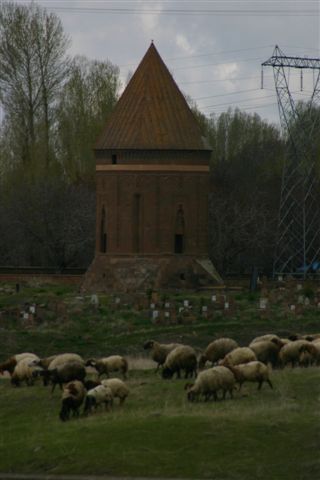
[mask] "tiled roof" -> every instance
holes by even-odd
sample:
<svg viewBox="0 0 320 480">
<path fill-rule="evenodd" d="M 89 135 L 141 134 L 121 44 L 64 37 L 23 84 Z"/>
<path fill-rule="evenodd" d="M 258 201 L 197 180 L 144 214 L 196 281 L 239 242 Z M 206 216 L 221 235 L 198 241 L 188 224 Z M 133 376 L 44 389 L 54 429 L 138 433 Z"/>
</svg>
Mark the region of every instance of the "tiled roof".
<svg viewBox="0 0 320 480">
<path fill-rule="evenodd" d="M 152 149 L 195 150 L 210 150 L 203 140 L 198 123 L 174 80 L 155 47 L 152 43 L 116 105 L 95 146 L 95 150 L 124 149 L 137 149 L 148 150 Z"/>
</svg>

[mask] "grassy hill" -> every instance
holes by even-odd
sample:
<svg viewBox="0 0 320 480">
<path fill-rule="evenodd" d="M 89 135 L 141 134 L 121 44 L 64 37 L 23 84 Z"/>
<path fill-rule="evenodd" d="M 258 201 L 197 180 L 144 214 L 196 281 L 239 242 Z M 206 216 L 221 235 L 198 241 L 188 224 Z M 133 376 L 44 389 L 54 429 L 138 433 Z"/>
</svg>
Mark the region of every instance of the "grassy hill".
<svg viewBox="0 0 320 480">
<path fill-rule="evenodd" d="M 320 477 L 320 459 L 317 452 L 320 439 L 319 426 L 320 367 L 278 370 L 272 373 L 273 391 L 266 385 L 259 392 L 253 384 L 244 385 L 241 392 L 235 392 L 234 398 L 225 401 L 188 403 L 184 389 L 184 380 L 164 381 L 144 360 L 132 360 L 128 383 L 130 394 L 123 407 L 115 406 L 112 412 L 99 411 L 95 414 L 63 423 L 58 418 L 61 394 L 57 388 L 53 395 L 40 384 L 30 387 L 13 388 L 7 378 L 0 378 L 0 471 L 21 473 L 72 474 L 78 473 L 150 477 L 203 478 L 227 480 L 258 479 L 307 479 Z M 278 291 L 266 312 L 259 309 L 259 293 L 227 292 L 230 308 L 227 312 L 222 305 L 212 305 L 212 292 L 194 294 L 186 293 L 159 296 L 153 299 L 155 308 L 150 308 L 151 299 L 146 295 L 141 298 L 99 296 L 99 306 L 91 296 L 82 296 L 71 287 L 51 286 L 23 286 L 18 294 L 11 285 L 2 285 L 0 291 L 0 306 L 1 360 L 17 352 L 32 351 L 42 356 L 71 350 L 86 356 L 122 353 L 138 359 L 145 354 L 142 345 L 149 337 L 166 341 L 178 340 L 201 348 L 218 336 L 229 335 L 245 346 L 255 335 L 274 332 L 284 336 L 292 332 L 312 333 L 320 330 L 319 310 L 315 301 L 294 313 L 289 309 L 293 299 Z M 36 316 L 26 319 L 22 315 L 36 304 Z M 171 319 L 162 315 L 165 303 L 170 303 Z M 153 309 L 158 309 L 160 318 L 153 318 Z M 209 309 L 206 317 L 201 309 L 205 304 Z M 182 309 L 186 298 L 192 307 Z"/>
</svg>

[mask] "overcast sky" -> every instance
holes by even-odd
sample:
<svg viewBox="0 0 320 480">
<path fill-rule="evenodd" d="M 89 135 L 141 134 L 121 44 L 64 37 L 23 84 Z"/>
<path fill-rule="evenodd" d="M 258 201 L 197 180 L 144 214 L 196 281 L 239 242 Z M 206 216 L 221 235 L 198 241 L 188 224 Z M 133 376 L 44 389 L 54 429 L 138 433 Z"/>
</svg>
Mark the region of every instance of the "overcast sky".
<svg viewBox="0 0 320 480">
<path fill-rule="evenodd" d="M 219 114 L 230 107 L 238 107 L 248 112 L 257 112 L 261 117 L 278 123 L 278 110 L 271 66 L 264 69 L 264 90 L 261 90 L 261 63 L 272 55 L 276 43 L 286 55 L 320 57 L 319 28 L 319 0 L 294 1 L 290 0 L 247 1 L 237 0 L 212 1 L 159 0 L 123 1 L 99 0 L 68 1 L 62 0 L 39 0 L 37 3 L 56 13 L 62 20 L 65 30 L 72 39 L 70 53 L 84 55 L 92 59 L 109 60 L 120 67 L 121 77 L 124 85 L 129 72 L 135 69 L 153 40 L 160 54 L 170 70 L 181 90 L 195 100 L 199 109 L 207 115 L 211 113 Z M 308 71 L 304 76 L 304 91 L 300 92 L 300 73 L 296 70 L 290 70 L 290 88 L 296 99 L 309 97 L 313 87 L 313 73 Z"/>
</svg>

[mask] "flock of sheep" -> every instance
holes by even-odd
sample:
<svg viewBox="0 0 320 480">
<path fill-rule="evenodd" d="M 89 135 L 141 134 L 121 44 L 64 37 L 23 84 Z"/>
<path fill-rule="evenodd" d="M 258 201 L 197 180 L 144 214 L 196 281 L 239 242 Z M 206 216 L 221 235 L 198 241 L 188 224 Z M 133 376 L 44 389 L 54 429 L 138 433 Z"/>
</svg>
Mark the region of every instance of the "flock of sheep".
<svg viewBox="0 0 320 480">
<path fill-rule="evenodd" d="M 195 377 L 195 382 L 185 384 L 188 401 L 216 399 L 220 391 L 224 400 L 228 392 L 231 398 L 237 383 L 241 389 L 243 382 L 257 382 L 259 390 L 265 381 L 273 389 L 270 377 L 273 368 L 279 368 L 287 365 L 298 366 L 320 365 L 320 334 L 302 336 L 294 335 L 286 339 L 273 334 L 268 334 L 252 340 L 248 347 L 239 347 L 235 340 L 228 338 L 220 338 L 211 342 L 199 356 L 193 347 L 175 343 L 165 345 L 149 339 L 144 345 L 144 349 L 149 351 L 152 359 L 157 363 L 157 371 L 161 366 L 163 379 L 170 379 L 175 375 L 180 379 L 183 372 L 186 379 Z M 126 382 L 128 370 L 128 362 L 123 356 L 117 355 L 97 359 L 92 358 L 85 361 L 80 355 L 73 353 L 65 353 L 41 359 L 34 353 L 22 353 L 13 356 L 0 364 L 0 375 L 7 371 L 10 375 L 12 385 L 18 386 L 23 382 L 31 386 L 37 377 L 42 377 L 44 385 L 52 384 L 52 393 L 58 384 L 62 390 L 61 407 L 59 415 L 62 421 L 68 420 L 71 415 L 79 416 L 83 404 L 83 414 L 87 415 L 101 405 L 110 410 L 115 398 L 119 398 L 121 406 L 130 392 Z M 123 380 L 109 377 L 115 373 L 123 375 Z"/>
</svg>

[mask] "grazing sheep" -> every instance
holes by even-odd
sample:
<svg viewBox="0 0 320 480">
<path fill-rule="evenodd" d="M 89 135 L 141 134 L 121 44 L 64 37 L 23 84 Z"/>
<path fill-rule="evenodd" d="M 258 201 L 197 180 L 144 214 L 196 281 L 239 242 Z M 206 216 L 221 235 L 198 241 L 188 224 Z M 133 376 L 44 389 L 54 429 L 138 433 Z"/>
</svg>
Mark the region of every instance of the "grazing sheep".
<svg viewBox="0 0 320 480">
<path fill-rule="evenodd" d="M 279 363 L 279 357 L 280 345 L 273 341 L 266 340 L 259 342 L 251 343 L 248 347 L 252 349 L 256 356 L 257 360 L 266 364 L 270 363 L 274 369 Z"/>
<path fill-rule="evenodd" d="M 19 361 L 16 365 L 13 372 L 11 377 L 11 381 L 12 385 L 19 386 L 21 382 L 25 381 L 28 386 L 33 385 L 35 376 L 34 373 L 37 372 L 42 371 L 41 367 L 33 366 L 30 362 L 31 357 L 26 357 Z"/>
<path fill-rule="evenodd" d="M 231 351 L 238 347 L 238 344 L 233 339 L 227 338 L 221 338 L 216 340 L 215 340 L 209 344 L 206 348 L 204 352 L 199 359 L 199 368 L 204 368 L 207 361 L 211 362 L 213 364 L 222 359 Z"/>
<path fill-rule="evenodd" d="M 111 379 L 105 379 L 101 381 L 101 384 L 110 388 L 112 392 L 114 398 L 119 398 L 120 402 L 119 404 L 122 405 L 126 398 L 129 394 L 129 389 L 125 383 L 121 380 L 117 378 L 113 378 Z"/>
<path fill-rule="evenodd" d="M 250 349 L 252 348 L 244 347 L 239 347 L 227 354 L 222 361 L 219 361 L 220 365 L 224 366 L 229 367 L 229 365 L 236 365 L 244 363 L 246 363 L 257 360 L 255 353 Z"/>
<path fill-rule="evenodd" d="M 98 386 L 88 391 L 86 397 L 84 409 L 84 414 L 86 415 L 94 409 L 97 409 L 98 406 L 104 404 L 106 409 L 110 410 L 113 404 L 113 396 L 111 388 L 103 385 L 98 385 Z"/>
<path fill-rule="evenodd" d="M 317 350 L 312 343 L 305 340 L 298 340 L 290 342 L 282 347 L 279 353 L 279 357 L 282 365 L 284 368 L 287 364 L 291 363 L 293 369 L 297 364 L 300 365 L 300 360 L 304 361 L 303 360 L 303 356 L 301 359 L 301 354 L 304 352 L 310 354 L 315 362 L 317 357 Z"/>
<path fill-rule="evenodd" d="M 189 401 L 193 401 L 199 399 L 199 395 L 203 395 L 206 401 L 212 397 L 217 400 L 218 391 L 222 390 L 223 394 L 223 398 L 224 400 L 228 391 L 232 399 L 233 396 L 233 391 L 235 384 L 235 378 L 231 371 L 227 368 L 222 366 L 214 367 L 199 373 L 194 384 L 187 384 L 185 388 L 187 391 L 187 397 Z"/>
<path fill-rule="evenodd" d="M 27 353 L 16 354 L 0 364 L 0 373 L 2 373 L 5 371 L 7 371 L 12 375 L 15 368 L 18 363 L 26 358 L 30 359 L 30 361 L 35 360 L 39 360 L 39 358 L 36 354 L 25 352 Z"/>
<path fill-rule="evenodd" d="M 188 378 L 189 374 L 191 376 L 196 375 L 197 363 L 196 353 L 194 349 L 189 346 L 183 345 L 176 348 L 169 353 L 165 362 L 163 366 L 162 377 L 168 379 L 172 378 L 175 373 L 177 374 L 177 378 L 180 378 L 181 374 L 181 370 L 185 370 L 185 378 Z"/>
<path fill-rule="evenodd" d="M 151 354 L 151 358 L 156 362 L 157 362 L 157 366 L 156 370 L 157 372 L 160 366 L 162 367 L 165 362 L 167 357 L 170 352 L 176 348 L 177 347 L 182 345 L 178 343 L 165 344 L 161 344 L 156 341 L 152 340 L 148 340 L 150 341 L 145 342 L 143 346 L 144 350 L 150 350 Z"/>
<path fill-rule="evenodd" d="M 52 392 L 53 394 L 56 385 L 58 384 L 62 390 L 62 384 L 70 382 L 76 380 L 83 381 L 86 375 L 86 371 L 83 363 L 78 362 L 70 362 L 60 365 L 53 369 L 43 370 L 40 374 L 45 377 L 46 381 L 51 381 L 52 385 Z"/>
<path fill-rule="evenodd" d="M 72 411 L 74 416 L 79 417 L 79 408 L 82 404 L 86 395 L 86 390 L 82 382 L 77 380 L 70 382 L 64 387 L 62 395 L 62 404 L 59 416 L 62 421 L 68 420 Z"/>
<path fill-rule="evenodd" d="M 126 379 L 126 374 L 128 370 L 128 364 L 127 360 L 123 357 L 118 355 L 111 356 L 99 359 L 90 359 L 86 362 L 86 366 L 91 366 L 95 367 L 98 372 L 99 376 L 106 374 L 109 378 L 109 373 L 118 371 L 122 373 L 124 379 Z"/>
<path fill-rule="evenodd" d="M 262 386 L 263 382 L 267 382 L 272 389 L 273 387 L 269 377 L 269 371 L 268 366 L 263 363 L 259 361 L 253 361 L 245 364 L 241 364 L 234 366 L 230 365 L 229 367 L 241 389 L 242 384 L 245 382 L 258 382 L 258 390 L 260 390 Z"/>
<path fill-rule="evenodd" d="M 281 341 L 280 337 L 274 334 L 265 334 L 265 335 L 254 338 L 251 342 L 250 345 L 254 343 L 257 343 L 263 341 L 271 341 L 276 340 Z"/>
<path fill-rule="evenodd" d="M 63 353 L 65 354 L 60 354 L 55 356 L 48 366 L 48 370 L 52 370 L 60 366 L 70 362 L 75 362 L 80 363 L 84 365 L 84 361 L 80 355 L 73 353 Z"/>
</svg>

